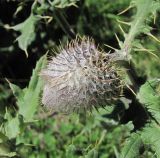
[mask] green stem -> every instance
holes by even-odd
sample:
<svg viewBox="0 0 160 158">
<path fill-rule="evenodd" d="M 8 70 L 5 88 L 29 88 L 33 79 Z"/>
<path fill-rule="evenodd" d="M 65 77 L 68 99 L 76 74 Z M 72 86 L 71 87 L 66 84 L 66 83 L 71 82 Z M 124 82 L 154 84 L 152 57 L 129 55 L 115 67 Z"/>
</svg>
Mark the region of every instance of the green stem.
<svg viewBox="0 0 160 158">
<path fill-rule="evenodd" d="M 129 55 L 131 51 L 135 37 L 142 33 L 143 33 L 147 30 L 145 30 L 147 27 L 145 23 L 148 18 L 151 13 L 152 15 L 153 9 L 153 4 L 154 0 L 135 0 L 135 5 L 137 9 L 137 11 L 133 21 L 132 21 L 130 29 L 128 33 L 125 38 L 125 40 L 122 46 L 121 52 L 123 53 L 123 56 L 128 58 L 129 60 Z"/>
</svg>

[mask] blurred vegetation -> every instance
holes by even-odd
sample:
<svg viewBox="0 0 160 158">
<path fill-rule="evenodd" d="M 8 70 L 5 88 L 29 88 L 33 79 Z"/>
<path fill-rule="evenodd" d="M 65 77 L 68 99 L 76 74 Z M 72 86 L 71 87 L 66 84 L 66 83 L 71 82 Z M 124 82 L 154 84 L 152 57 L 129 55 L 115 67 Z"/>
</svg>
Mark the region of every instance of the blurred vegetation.
<svg viewBox="0 0 160 158">
<path fill-rule="evenodd" d="M 131 101 L 134 95 L 130 90 L 124 88 L 124 97 L 116 105 L 95 111 L 88 116 L 83 114 L 79 115 L 65 116 L 56 113 L 51 114 L 45 111 L 41 105 L 40 101 L 43 84 L 38 75 L 40 71 L 46 64 L 46 51 L 50 56 L 53 50 L 61 42 L 63 46 L 67 41 L 72 39 L 77 34 L 90 36 L 94 38 L 97 44 L 107 52 L 111 49 L 106 47 L 105 48 L 104 44 L 110 45 L 116 49 L 121 49 L 115 35 L 122 41 L 124 40 L 122 29 L 127 32 L 130 27 L 125 24 L 133 20 L 133 16 L 136 12 L 135 8 L 131 9 L 120 15 L 118 14 L 128 7 L 131 1 L 129 0 L 65 0 L 28 0 L 24 1 L 8 0 L 1 0 L 0 3 L 0 103 L 0 157 L 41 158 L 74 158 L 78 157 L 93 158 L 121 158 L 140 157 L 144 158 L 159 157 L 155 154 L 155 150 L 158 151 L 158 146 L 155 142 L 159 136 L 157 125 L 150 127 L 143 108 L 139 106 L 136 100 Z M 151 32 L 156 38 L 142 34 L 138 35 L 138 39 L 135 44 L 138 48 L 145 48 L 140 50 L 136 48 L 131 51 L 133 66 L 134 66 L 138 77 L 137 82 L 138 85 L 143 85 L 138 94 L 140 102 L 149 105 L 145 108 L 159 120 L 159 116 L 152 110 L 153 106 L 159 112 L 159 99 L 160 89 L 157 84 L 159 80 L 152 80 L 151 84 L 152 88 L 149 87 L 149 79 L 160 77 L 160 47 L 158 39 L 160 39 L 160 27 L 159 14 L 158 12 L 154 23 L 152 19 L 148 22 L 152 28 Z M 132 139 L 128 141 L 130 150 L 134 146 L 133 151 L 128 150 L 124 143 L 130 135 Z M 147 139 L 151 134 L 153 130 L 155 137 L 151 140 Z M 150 145 L 151 141 L 155 145 L 152 149 Z M 145 97 L 147 92 L 149 97 Z M 147 126 L 143 128 L 147 121 Z M 138 136 L 142 134 L 142 139 Z M 146 139 L 146 143 L 141 144 Z M 128 152 L 129 156 L 124 156 Z M 142 130 L 141 134 L 138 129 Z"/>
</svg>

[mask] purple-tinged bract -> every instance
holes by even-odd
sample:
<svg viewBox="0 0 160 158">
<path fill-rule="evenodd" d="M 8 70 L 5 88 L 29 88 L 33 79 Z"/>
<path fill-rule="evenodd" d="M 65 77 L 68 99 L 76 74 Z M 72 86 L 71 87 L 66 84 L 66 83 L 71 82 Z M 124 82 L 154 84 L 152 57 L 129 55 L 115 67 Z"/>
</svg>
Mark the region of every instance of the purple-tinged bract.
<svg viewBox="0 0 160 158">
<path fill-rule="evenodd" d="M 105 107 L 106 105 L 110 105 L 112 101 L 120 95 L 121 89 L 121 82 L 120 78 L 118 74 L 118 68 L 116 68 L 113 58 L 114 54 L 105 53 L 99 50 L 95 45 L 94 40 L 87 38 L 78 39 L 74 40 L 68 44 L 66 48 L 60 48 L 59 52 L 57 52 L 57 57 L 52 57 L 48 64 L 46 69 L 42 70 L 41 75 L 44 80 L 45 84 L 43 92 L 42 102 L 48 110 L 52 110 L 56 112 L 60 112 L 67 113 L 84 111 L 88 110 L 90 111 L 94 108 L 98 109 L 100 107 Z"/>
</svg>

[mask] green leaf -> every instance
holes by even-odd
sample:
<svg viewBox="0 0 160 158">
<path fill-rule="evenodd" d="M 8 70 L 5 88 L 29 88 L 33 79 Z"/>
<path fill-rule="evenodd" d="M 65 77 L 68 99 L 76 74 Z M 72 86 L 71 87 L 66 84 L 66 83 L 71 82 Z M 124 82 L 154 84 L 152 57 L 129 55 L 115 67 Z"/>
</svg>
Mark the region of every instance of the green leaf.
<svg viewBox="0 0 160 158">
<path fill-rule="evenodd" d="M 155 124 L 151 123 L 153 124 L 147 124 L 149 125 L 145 127 L 141 133 L 141 137 L 144 143 L 148 145 L 150 145 L 151 148 L 155 151 L 156 155 L 157 158 L 160 158 L 160 146 L 159 148 L 160 142 L 160 129 L 159 125 Z"/>
<path fill-rule="evenodd" d="M 153 14 L 156 14 L 157 10 L 160 9 L 160 1 L 150 0 L 132 0 L 132 4 L 130 5 L 134 5 L 137 9 L 136 15 L 135 15 L 134 19 L 131 24 L 130 34 L 130 38 L 135 38 L 133 37 L 140 33 L 146 33 L 150 32 L 151 29 L 152 28 L 147 25 L 147 20 L 146 22 L 147 18 L 149 21 L 149 17 Z"/>
<path fill-rule="evenodd" d="M 0 133 L 0 143 L 2 143 L 8 140 L 8 139 L 1 131 Z"/>
<path fill-rule="evenodd" d="M 158 158 L 160 158 L 160 152 L 159 148 L 160 140 L 160 128 L 158 124 L 152 122 L 148 124 L 147 125 L 147 126 L 142 130 L 136 133 L 129 138 L 129 143 L 125 144 L 125 146 L 122 151 L 122 155 L 121 158 L 134 158 L 138 157 L 139 149 L 143 142 L 144 145 L 150 145 L 151 148 L 155 151 Z M 140 102 L 146 106 L 149 112 L 151 112 L 152 116 L 154 116 L 157 121 L 159 121 L 160 119 L 160 92 L 159 94 L 160 80 L 158 79 L 153 79 L 149 81 L 148 81 L 143 85 L 141 87 L 137 96 Z"/>
<path fill-rule="evenodd" d="M 126 141 L 124 148 L 123 146 L 122 152 L 120 158 L 138 158 L 139 156 L 139 148 L 141 147 L 142 143 L 142 141 L 140 135 L 136 133 L 134 133 L 134 135 L 133 133 L 129 139 L 128 137 L 127 143 Z"/>
<path fill-rule="evenodd" d="M 15 138 L 19 135 L 20 131 L 20 123 L 19 118 L 17 113 L 16 117 L 12 117 L 10 113 L 6 110 L 6 113 L 4 117 L 7 121 L 4 125 L 5 135 L 10 139 Z"/>
<path fill-rule="evenodd" d="M 66 150 L 66 157 L 74 158 L 76 156 L 74 156 L 76 149 L 76 147 L 72 144 L 68 146 Z"/>
<path fill-rule="evenodd" d="M 124 57 L 129 56 L 126 58 L 130 58 L 130 57 L 129 53 L 131 52 L 131 48 L 135 45 L 132 45 L 135 43 L 136 39 L 135 39 L 138 35 L 142 33 L 146 34 L 150 33 L 151 28 L 148 23 L 149 20 L 150 22 L 151 16 L 155 15 L 158 10 L 160 10 L 160 1 L 158 0 L 157 1 L 153 0 L 132 0 L 131 6 L 129 7 L 136 7 L 137 10 L 133 20 L 131 23 L 131 26 L 129 31 L 128 34 L 125 35 L 125 40 L 121 48 L 121 50 L 123 54 Z"/>
<path fill-rule="evenodd" d="M 50 2 L 52 6 L 59 8 L 63 8 L 71 6 L 76 6 L 76 2 L 80 0 L 55 0 L 52 2 Z"/>
<path fill-rule="evenodd" d="M 21 35 L 17 37 L 19 38 L 15 39 L 17 40 L 20 48 L 25 51 L 26 55 L 27 56 L 28 56 L 27 49 L 30 44 L 34 41 L 36 35 L 35 31 L 36 33 L 35 28 L 36 24 L 39 19 L 39 18 L 34 15 L 31 12 L 31 15 L 23 22 L 15 26 L 11 27 L 13 29 L 17 31 L 20 31 Z"/>
<path fill-rule="evenodd" d="M 17 85 L 13 84 L 8 80 L 6 81 L 8 82 L 11 89 L 13 93 L 13 95 L 17 98 L 15 99 L 22 98 L 23 98 L 24 94 L 23 90 L 19 87 Z"/>
<path fill-rule="evenodd" d="M 4 158 L 7 157 L 12 157 L 16 156 L 16 152 L 11 152 L 10 153 L 9 148 L 7 144 L 0 144 L 0 157 Z"/>
<path fill-rule="evenodd" d="M 99 156 L 98 155 L 98 151 L 94 148 L 90 150 L 86 156 L 85 154 L 85 158 L 98 158 Z"/>
<path fill-rule="evenodd" d="M 154 80 L 147 81 L 144 85 L 142 85 L 138 94 L 137 97 L 141 103 L 145 105 L 147 108 L 149 112 L 151 112 L 152 115 L 158 120 L 160 120 L 160 95 L 157 88 L 160 86 L 160 80 L 156 79 L 152 79 Z"/>
<path fill-rule="evenodd" d="M 29 122 L 32 121 L 34 115 L 37 110 L 38 107 L 40 103 L 40 94 L 42 90 L 43 85 L 42 80 L 39 75 L 39 74 L 42 68 L 43 69 L 46 64 L 46 55 L 42 56 L 38 62 L 37 62 L 35 70 L 33 70 L 33 73 L 31 78 L 30 81 L 28 88 L 27 88 L 23 90 L 24 94 L 24 96 L 22 96 L 22 95 L 18 97 L 17 102 L 19 108 L 19 112 L 22 116 L 23 114 L 24 120 L 25 122 Z"/>
</svg>

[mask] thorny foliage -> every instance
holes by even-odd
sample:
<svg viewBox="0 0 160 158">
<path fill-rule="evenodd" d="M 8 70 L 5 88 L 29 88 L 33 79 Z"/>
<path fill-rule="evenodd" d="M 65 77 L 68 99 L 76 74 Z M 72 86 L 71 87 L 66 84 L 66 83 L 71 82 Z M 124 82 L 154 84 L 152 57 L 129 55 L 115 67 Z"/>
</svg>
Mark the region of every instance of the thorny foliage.
<svg viewBox="0 0 160 158">
<path fill-rule="evenodd" d="M 0 21 L 0 25 L 2 32 L 10 38 L 3 38 L 0 48 L 0 57 L 5 58 L 0 66 L 1 83 L 0 88 L 0 110 L 0 157 L 28 157 L 32 158 L 39 157 L 43 158 L 48 157 L 99 157 L 110 158 L 118 157 L 122 158 L 153 157 L 160 157 L 159 143 L 160 133 L 159 123 L 160 117 L 160 110 L 159 106 L 160 102 L 159 57 L 159 24 L 155 17 L 159 17 L 160 0 L 126 0 L 112 1 L 100 0 L 97 4 L 97 1 L 93 0 L 78 1 L 74 0 L 63 0 L 9 1 L 0 1 L 3 14 Z M 117 63 L 126 72 L 125 77 L 126 78 L 123 96 L 115 103 L 111 101 L 112 106 L 107 106 L 106 111 L 100 108 L 98 113 L 93 110 L 92 114 L 80 113 L 80 115 L 65 116 L 54 113 L 47 113 L 41 106 L 41 101 L 43 86 L 44 84 L 39 75 L 41 71 L 45 69 L 47 61 L 45 52 L 56 46 L 60 38 L 63 45 L 68 38 L 75 38 L 75 33 L 79 34 L 92 36 L 103 47 L 106 52 L 112 49 L 115 50 L 106 57 L 109 62 L 111 54 L 116 53 L 119 60 Z M 90 64 L 86 62 L 86 57 L 82 56 L 82 64 L 87 63 L 87 69 L 83 70 L 73 64 L 75 69 L 74 73 L 70 73 L 73 81 L 75 77 L 79 76 L 78 81 L 78 87 L 82 86 L 82 81 L 86 82 L 89 89 L 91 88 L 88 84 L 91 71 Z M 18 80 L 16 74 L 22 69 L 24 78 L 18 81 L 24 81 L 25 75 L 29 73 L 33 68 L 33 63 L 26 66 L 26 61 L 30 61 L 35 54 L 36 65 L 28 84 L 12 84 Z M 96 62 L 93 78 L 97 77 L 97 68 L 112 68 L 106 62 Z M 14 66 L 4 62 L 8 59 L 8 56 L 14 57 Z M 4 15 L 4 11 L 8 6 L 12 19 Z M 63 58 L 63 54 L 66 49 L 61 49 L 57 57 Z M 101 82 L 93 80 L 96 86 L 100 84 L 102 88 L 106 88 Z M 111 90 L 115 92 L 116 87 L 119 81 L 113 84 Z M 115 78 L 117 74 L 113 71 L 109 76 Z M 44 77 L 47 83 L 51 82 L 52 78 L 48 78 Z M 97 59 L 104 58 L 101 51 Z M 82 75 L 84 71 L 87 71 L 87 78 Z M 50 61 L 49 65 L 58 58 L 55 57 Z M 74 95 L 71 100 L 76 100 L 78 96 Z M 67 49 L 74 49 L 75 43 Z M 102 43 L 109 47 L 108 49 L 102 45 Z M 100 51 L 96 48 L 94 48 L 96 53 Z M 23 56 L 24 52 L 28 58 Z M 19 62 L 24 63 L 19 66 Z M 79 44 L 76 48 L 83 45 Z M 9 83 L 10 88 L 6 87 Z M 94 46 L 90 40 L 87 40 Z M 20 49 L 22 50 L 17 56 Z M 100 79 L 104 78 L 103 74 Z M 12 43 L 16 39 L 16 43 Z M 15 10 L 10 9 L 15 7 Z M 16 70 L 13 69 L 16 65 Z M 5 81 L 4 77 L 8 78 Z M 57 82 L 62 82 L 58 79 Z"/>
</svg>

